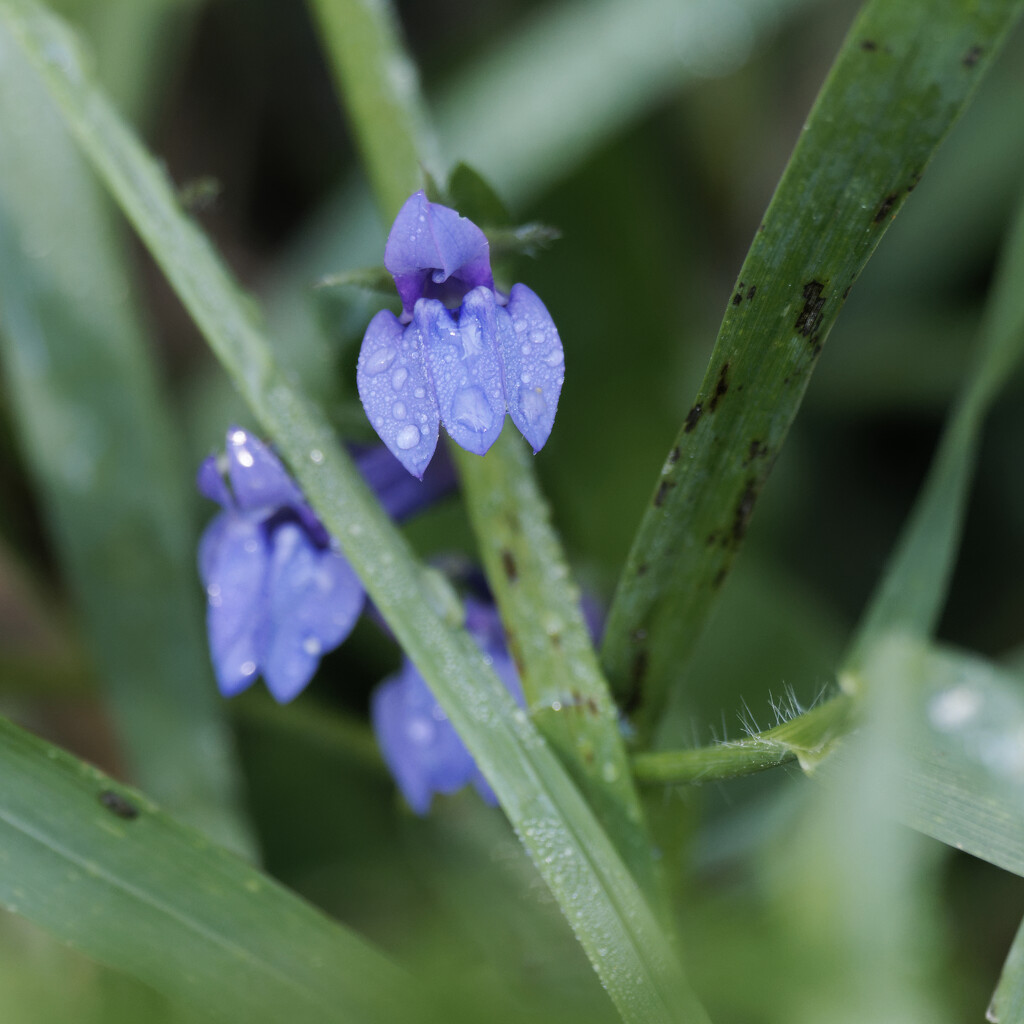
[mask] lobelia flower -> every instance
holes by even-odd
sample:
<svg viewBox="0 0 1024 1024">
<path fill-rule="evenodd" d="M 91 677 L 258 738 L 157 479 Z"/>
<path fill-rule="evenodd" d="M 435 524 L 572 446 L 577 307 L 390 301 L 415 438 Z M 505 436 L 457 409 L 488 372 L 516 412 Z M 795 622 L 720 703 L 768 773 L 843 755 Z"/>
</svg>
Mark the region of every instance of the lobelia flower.
<svg viewBox="0 0 1024 1024">
<path fill-rule="evenodd" d="M 497 803 L 495 795 L 438 702 L 434 698 L 422 676 L 407 657 L 397 674 L 383 681 L 373 694 L 371 705 L 372 723 L 385 760 L 407 802 L 417 814 L 426 815 L 435 793 L 450 794 L 472 783 L 484 799 L 492 805 Z M 467 629 L 490 660 L 493 669 L 519 705 L 524 708 L 525 702 L 516 667 L 506 647 L 501 623 L 494 606 L 468 597 L 465 603 Z"/>
<path fill-rule="evenodd" d="M 357 365 L 357 387 L 368 418 L 387 447 L 414 476 L 421 478 L 436 449 L 440 423 L 460 447 L 484 455 L 501 432 L 506 412 L 537 453 L 551 433 L 564 376 L 564 354 L 558 332 L 544 304 L 525 284 L 515 284 L 507 297 L 496 291 L 490 266 L 488 240 L 480 228 L 448 207 L 428 201 L 422 190 L 406 200 L 390 231 L 385 250 L 385 266 L 394 278 L 402 304 L 401 319 L 385 309 L 374 316 L 365 333 Z"/>
<path fill-rule="evenodd" d="M 360 581 L 273 451 L 248 432 L 235 426 L 227 432 L 226 481 L 213 455 L 202 462 L 197 477 L 198 490 L 224 509 L 206 528 L 199 547 L 199 570 L 208 598 L 207 622 L 211 656 L 219 688 L 225 697 L 244 691 L 261 674 L 274 698 L 283 703 L 292 700 L 310 681 L 323 654 L 338 646 L 349 635 L 364 605 L 364 592 Z M 455 479 L 451 467 L 440 462 L 425 486 L 414 484 L 390 454 L 379 447 L 356 456 L 358 465 L 392 517 L 402 518 L 451 487 Z"/>
</svg>

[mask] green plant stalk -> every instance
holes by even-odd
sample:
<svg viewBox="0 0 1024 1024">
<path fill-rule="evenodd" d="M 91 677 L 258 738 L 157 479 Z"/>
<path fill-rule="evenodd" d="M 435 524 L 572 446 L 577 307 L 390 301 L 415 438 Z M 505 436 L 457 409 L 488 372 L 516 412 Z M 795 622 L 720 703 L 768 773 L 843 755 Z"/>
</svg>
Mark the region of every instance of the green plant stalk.
<svg viewBox="0 0 1024 1024">
<path fill-rule="evenodd" d="M 303 1024 L 408 1019 L 412 1006 L 423 1006 L 424 995 L 406 974 L 363 941 L 261 873 L 196 832 L 163 815 L 144 796 L 0 718 L 0 769 L 5 783 L 0 792 L 0 904 L 29 917 L 87 955 L 134 976 L 194 1010 L 200 1020 L 276 1024 L 285 1019 Z"/>
<path fill-rule="evenodd" d="M 487 779 L 567 918 L 624 1020 L 633 1024 L 706 1020 L 705 1014 L 686 983 L 673 952 L 627 868 L 579 792 L 526 715 L 520 711 L 461 625 L 454 596 L 438 589 L 443 582 L 421 568 L 337 441 L 325 416 L 275 365 L 267 342 L 254 323 L 252 304 L 239 290 L 203 235 L 181 214 L 167 176 L 122 123 L 82 69 L 74 38 L 60 22 L 31 0 L 0 0 L 0 12 L 40 73 L 76 139 L 149 248 L 267 433 L 271 436 L 326 527 L 335 536 L 404 650 L 418 667 Z"/>
<path fill-rule="evenodd" d="M 661 906 L 650 845 L 610 690 L 602 675 L 579 606 L 579 591 L 570 580 L 567 563 L 530 463 L 519 440 L 508 427 L 484 459 L 456 450 L 462 487 L 488 578 L 497 600 L 520 673 L 531 716 L 580 787 L 653 906 Z M 385 3 L 366 8 L 350 2 L 310 0 L 319 18 L 339 89 L 364 154 L 385 153 L 396 144 L 395 132 L 405 133 L 405 147 L 416 149 L 422 104 L 412 85 L 394 103 L 403 107 L 394 124 L 383 121 L 375 98 L 389 89 L 392 62 L 403 58 Z M 370 163 L 370 173 L 379 205 L 390 218 L 421 182 L 420 166 L 407 160 L 389 168 L 386 177 Z M 389 39 L 387 45 L 354 45 L 353 39 Z"/>
<path fill-rule="evenodd" d="M 437 172 L 436 146 L 419 98 L 418 70 L 401 45 L 399 26 L 389 3 L 384 0 L 309 0 L 309 7 L 317 25 L 339 93 L 345 97 L 350 111 L 358 112 L 355 123 L 357 144 L 384 221 L 389 225 L 403 202 L 413 191 L 426 186 L 425 172 Z M 372 131 L 364 130 L 363 118 L 373 125 Z"/>
<path fill-rule="evenodd" d="M 702 386 L 665 461 L 638 530 L 610 611 L 602 660 L 619 702 L 632 714 L 640 746 L 651 737 L 670 687 L 684 684 L 688 660 L 746 534 L 754 507 L 798 408 L 818 356 L 850 288 L 941 141 L 965 105 L 1022 6 L 1019 0 L 934 0 L 910 5 L 871 0 L 857 18 L 823 87 L 740 272 Z"/>
<path fill-rule="evenodd" d="M 461 451 L 453 445 L 465 500 L 488 579 L 500 609 L 510 650 L 518 666 L 530 716 L 585 795 L 653 906 L 661 905 L 650 841 L 619 725 L 618 712 L 602 674 L 581 609 L 579 589 L 572 580 L 548 508 L 536 482 L 524 441 L 507 426 L 485 458 Z"/>
<path fill-rule="evenodd" d="M 735 741 L 727 741 L 696 749 L 637 753 L 633 758 L 633 770 L 640 784 L 692 784 L 740 777 L 766 770 L 797 760 L 805 771 L 811 771 L 832 749 L 853 724 L 854 704 L 850 697 L 841 694 L 775 727 Z"/>
</svg>

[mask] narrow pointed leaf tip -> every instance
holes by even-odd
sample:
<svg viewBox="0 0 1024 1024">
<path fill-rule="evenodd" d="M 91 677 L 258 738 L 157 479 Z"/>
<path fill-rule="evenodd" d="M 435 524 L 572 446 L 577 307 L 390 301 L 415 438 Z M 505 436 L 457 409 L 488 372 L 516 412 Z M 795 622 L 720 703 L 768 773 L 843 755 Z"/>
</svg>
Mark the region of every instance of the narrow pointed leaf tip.
<svg viewBox="0 0 1024 1024">
<path fill-rule="evenodd" d="M 357 365 L 357 386 L 368 418 L 387 447 L 413 476 L 421 478 L 435 451 L 441 423 L 458 445 L 475 454 L 485 454 L 502 431 L 506 411 L 536 453 L 544 446 L 551 431 L 564 378 L 564 353 L 557 329 L 543 302 L 526 285 L 515 284 L 507 298 L 494 288 L 487 238 L 479 227 L 450 208 L 429 201 L 421 191 L 408 198 L 394 222 L 385 249 L 385 265 L 394 278 L 403 306 L 401 320 L 388 311 L 380 311 L 367 327 Z"/>
<path fill-rule="evenodd" d="M 220 690 L 226 697 L 241 693 L 261 674 L 274 698 L 283 703 L 292 700 L 308 685 L 323 655 L 341 644 L 354 627 L 364 604 L 363 586 L 275 454 L 249 432 L 233 426 L 227 433 L 226 480 L 213 456 L 203 461 L 196 478 L 199 491 L 224 509 L 205 530 L 199 549 L 199 572 L 208 595 L 207 623 L 211 657 Z M 450 488 L 454 482 L 450 464 L 441 463 L 415 501 L 401 481 L 409 481 L 402 467 L 381 448 L 359 454 L 356 461 L 391 515 L 401 519 Z"/>
</svg>

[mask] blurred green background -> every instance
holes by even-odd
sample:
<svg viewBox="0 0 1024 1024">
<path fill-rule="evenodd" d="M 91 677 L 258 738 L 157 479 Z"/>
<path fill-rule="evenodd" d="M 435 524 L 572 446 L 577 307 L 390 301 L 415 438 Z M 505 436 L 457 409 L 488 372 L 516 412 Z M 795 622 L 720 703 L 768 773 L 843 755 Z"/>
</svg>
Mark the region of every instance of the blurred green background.
<svg viewBox="0 0 1024 1024">
<path fill-rule="evenodd" d="M 436 112 L 446 160 L 468 159 L 499 187 L 518 221 L 543 220 L 563 235 L 541 258 L 509 269 L 543 296 L 564 340 L 568 370 L 556 430 L 535 463 L 581 581 L 606 602 L 663 459 L 698 387 L 740 261 L 858 4 L 749 0 L 719 6 L 660 1 L 442 3 L 397 5 Z M 1021 180 L 1024 38 L 1018 31 L 858 282 L 830 340 L 664 739 L 682 745 L 741 735 L 743 715 L 773 725 L 771 701 L 791 689 L 805 705 L 830 686 L 837 661 L 910 507 L 976 338 L 979 312 Z M 192 209 L 243 283 L 265 299 L 268 327 L 281 356 L 331 408 L 345 436 L 369 439 L 355 396 L 355 353 L 375 297 L 314 285 L 325 274 L 379 262 L 386 230 L 375 214 L 306 9 L 289 0 L 66 0 L 58 6 L 89 38 L 99 75 L 193 203 Z M 293 707 L 277 709 L 255 691 L 227 706 L 257 843 L 268 871 L 446 985 L 457 975 L 468 999 L 505 1006 L 509 1019 L 612 1020 L 590 968 L 500 817 L 469 794 L 441 801 L 425 822 L 406 814 L 360 729 L 372 686 L 397 665 L 397 651 L 365 620 Z M 656 812 L 693 838 L 665 868 L 678 873 L 693 980 L 715 1021 L 770 1022 L 816 1014 L 848 965 L 831 961 L 791 913 L 799 816 L 813 798 L 796 770 L 656 796 Z M 131 775 L 97 680 L 97 668 L 27 465 L 8 390 L 0 398 L 0 709 L 20 723 L 116 773 Z M 982 450 L 960 560 L 939 637 L 1001 660 L 1024 643 L 1024 477 L 1019 471 L 1024 415 L 1019 375 L 996 406 Z M 932 843 L 929 864 L 936 998 L 948 1020 L 979 1020 L 1024 907 L 1024 881 Z M 0 1020 L 17 1022 L 179 1019 L 159 998 L 60 949 L 32 927 L 7 914 L 0 921 Z M 234 421 L 249 422 L 237 397 L 142 247 L 121 229 L 143 322 L 189 475 Z M 453 500 L 407 527 L 423 554 L 472 553 L 465 518 Z M 195 538 L 212 511 L 193 498 L 188 527 Z M 203 614 L 198 579 L 189 616 Z M 704 10 L 698 33 L 684 14 Z"/>
</svg>

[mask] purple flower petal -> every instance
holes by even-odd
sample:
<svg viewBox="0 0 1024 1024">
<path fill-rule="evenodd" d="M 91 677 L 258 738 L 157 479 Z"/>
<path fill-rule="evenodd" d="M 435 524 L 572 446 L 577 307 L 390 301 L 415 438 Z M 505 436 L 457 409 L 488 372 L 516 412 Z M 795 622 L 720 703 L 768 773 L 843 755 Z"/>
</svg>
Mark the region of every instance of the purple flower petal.
<svg viewBox="0 0 1024 1024">
<path fill-rule="evenodd" d="M 410 807 L 418 814 L 426 814 L 434 792 L 453 793 L 471 781 L 478 773 L 475 763 L 414 665 L 407 660 L 399 674 L 384 681 L 374 694 L 371 707 L 371 718 L 385 759 Z"/>
<path fill-rule="evenodd" d="M 481 285 L 494 290 L 489 260 L 489 243 L 480 228 L 448 207 L 429 202 L 421 190 L 410 197 L 399 212 L 389 234 L 385 250 L 385 266 L 392 275 L 403 304 L 403 319 L 409 321 L 418 298 L 436 299 L 455 306 L 470 289 Z"/>
<path fill-rule="evenodd" d="M 400 522 L 452 492 L 456 486 L 454 467 L 444 448 L 437 452 L 420 482 L 412 478 L 404 467 L 386 447 L 375 446 L 355 454 L 356 462 L 364 478 L 377 495 L 388 514 L 395 520 Z"/>
<path fill-rule="evenodd" d="M 382 441 L 409 472 L 421 479 L 436 447 L 439 421 L 435 393 L 425 369 L 419 332 L 413 324 L 404 328 L 390 311 L 381 311 L 371 321 L 365 333 L 357 365 L 357 386 L 364 409 Z"/>
<path fill-rule="evenodd" d="M 564 376 L 564 353 L 557 329 L 545 306 L 532 290 L 522 284 L 515 284 L 505 310 L 514 330 L 501 332 L 508 410 L 513 421 L 536 452 L 543 447 L 552 429 Z"/>
<path fill-rule="evenodd" d="M 241 510 L 253 510 L 265 507 L 302 504 L 304 499 L 278 458 L 262 442 L 241 428 L 233 427 L 228 431 L 227 438 L 228 470 L 235 499 Z"/>
<path fill-rule="evenodd" d="M 261 528 L 246 518 L 228 514 L 222 523 L 204 558 L 208 572 L 206 579 L 208 600 L 207 621 L 211 655 L 219 688 L 224 696 L 233 696 L 248 687 L 255 680 L 261 660 L 261 643 L 264 632 L 265 583 L 268 559 Z"/>
<path fill-rule="evenodd" d="M 302 528 L 294 522 L 281 524 L 275 531 L 271 543 L 272 550 L 266 588 L 268 630 L 261 670 L 269 691 L 281 704 L 290 701 L 302 691 L 315 673 L 322 655 L 338 646 L 349 634 L 362 610 L 364 595 L 360 582 L 346 560 L 337 551 L 316 549 Z"/>
<path fill-rule="evenodd" d="M 434 300 L 422 300 L 415 305 L 414 323 L 421 331 L 427 367 L 434 385 L 441 420 L 452 439 L 466 450 L 483 455 L 497 439 L 503 426 L 506 406 L 497 333 L 496 306 L 493 292 L 481 287 L 473 290 L 465 298 L 457 324 L 441 303 Z"/>
<path fill-rule="evenodd" d="M 233 502 L 230 492 L 217 464 L 217 458 L 209 455 L 200 465 L 196 479 L 197 488 L 201 495 L 219 504 L 226 509 L 233 507 Z"/>
</svg>

